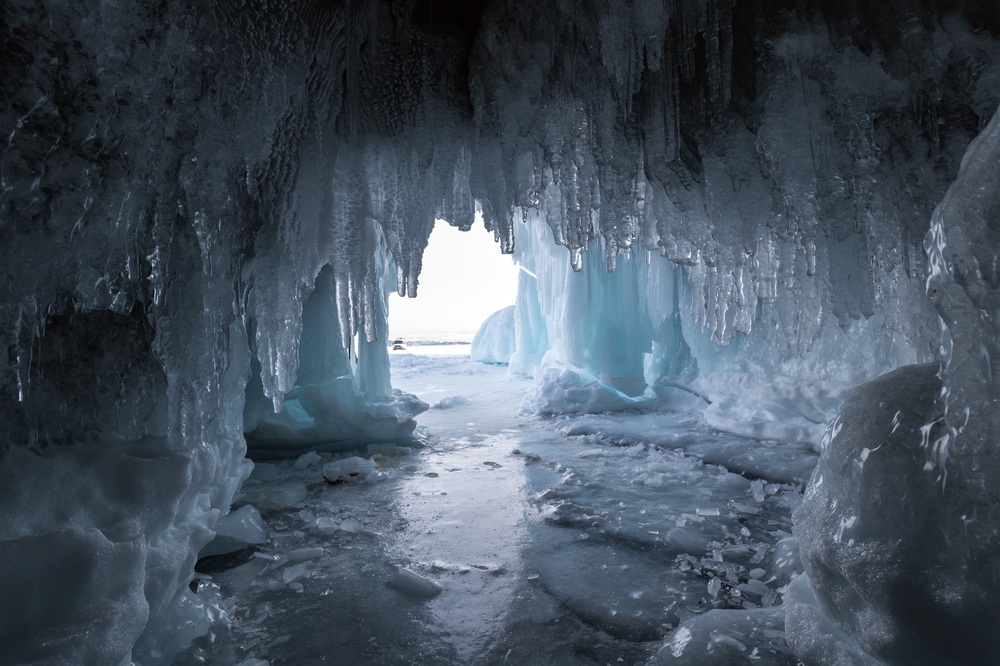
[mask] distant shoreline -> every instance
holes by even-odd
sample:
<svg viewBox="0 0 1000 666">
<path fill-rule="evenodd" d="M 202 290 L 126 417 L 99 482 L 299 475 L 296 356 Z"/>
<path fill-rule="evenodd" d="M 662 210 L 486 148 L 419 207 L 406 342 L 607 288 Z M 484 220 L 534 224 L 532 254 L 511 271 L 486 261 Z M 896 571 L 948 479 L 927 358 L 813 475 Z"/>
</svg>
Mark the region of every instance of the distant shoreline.
<svg viewBox="0 0 1000 666">
<path fill-rule="evenodd" d="M 475 334 L 470 334 L 466 337 L 460 337 L 457 335 L 451 335 L 444 339 L 438 339 L 427 337 L 423 337 L 418 339 L 414 338 L 413 339 L 403 336 L 398 336 L 394 338 L 389 338 L 387 342 L 387 346 L 392 347 L 394 340 L 402 338 L 407 346 L 453 345 L 467 345 L 471 344 Z"/>
</svg>

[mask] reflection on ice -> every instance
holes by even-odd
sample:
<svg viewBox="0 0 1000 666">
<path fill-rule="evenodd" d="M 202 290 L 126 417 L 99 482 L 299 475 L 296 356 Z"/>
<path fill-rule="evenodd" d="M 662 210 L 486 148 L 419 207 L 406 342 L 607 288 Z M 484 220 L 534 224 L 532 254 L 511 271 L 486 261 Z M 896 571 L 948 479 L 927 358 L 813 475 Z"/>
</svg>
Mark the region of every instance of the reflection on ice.
<svg viewBox="0 0 1000 666">
<path fill-rule="evenodd" d="M 695 663 L 729 654 L 758 663 L 795 664 L 782 632 L 784 588 L 801 570 L 789 515 L 801 500 L 801 471 L 816 458 L 807 446 L 754 441 L 713 431 L 695 415 L 660 412 L 546 418 L 523 414 L 519 407 L 531 380 L 510 376 L 503 367 L 471 363 L 467 356 L 394 355 L 394 383 L 431 404 L 450 403 L 419 417 L 427 447 L 418 451 L 381 443 L 350 454 L 315 453 L 273 464 L 259 464 L 243 490 L 242 503 L 254 502 L 266 521 L 267 538 L 245 564 L 211 575 L 228 601 L 231 627 L 199 642 L 177 662 L 189 665 L 200 654 L 219 663 L 263 658 L 273 663 L 311 663 L 326 655 L 328 663 L 511 664 L 672 663 Z"/>
</svg>

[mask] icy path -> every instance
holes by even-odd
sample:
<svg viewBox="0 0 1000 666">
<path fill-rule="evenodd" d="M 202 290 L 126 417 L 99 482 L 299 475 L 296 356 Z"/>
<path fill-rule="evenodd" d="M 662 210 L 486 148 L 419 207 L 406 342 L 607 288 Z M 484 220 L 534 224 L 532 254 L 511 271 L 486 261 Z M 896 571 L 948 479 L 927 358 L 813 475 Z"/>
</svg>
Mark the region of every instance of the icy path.
<svg viewBox="0 0 1000 666">
<path fill-rule="evenodd" d="M 428 440 L 427 448 L 413 453 L 385 448 L 373 451 L 384 481 L 324 482 L 321 462 L 297 469 L 293 461 L 259 466 L 244 490 L 257 507 L 292 505 L 265 512 L 270 538 L 247 563 L 203 578 L 202 586 L 218 585 L 230 610 L 231 628 L 202 639 L 175 663 L 283 664 L 645 664 L 677 622 L 715 608 L 754 608 L 780 604 L 779 588 L 787 582 L 796 561 L 780 542 L 790 533 L 790 513 L 801 497 L 798 484 L 787 484 L 814 462 L 806 448 L 756 442 L 709 431 L 699 419 L 672 414 L 622 415 L 543 419 L 519 414 L 520 400 L 531 381 L 507 377 L 506 368 L 471 363 L 465 358 L 408 354 L 393 356 L 394 385 L 436 406 L 419 418 Z M 438 596 L 387 587 L 400 566 L 437 583 L 443 590 Z M 770 632 L 770 641 L 745 663 L 795 664 L 784 649 L 779 630 Z"/>
</svg>

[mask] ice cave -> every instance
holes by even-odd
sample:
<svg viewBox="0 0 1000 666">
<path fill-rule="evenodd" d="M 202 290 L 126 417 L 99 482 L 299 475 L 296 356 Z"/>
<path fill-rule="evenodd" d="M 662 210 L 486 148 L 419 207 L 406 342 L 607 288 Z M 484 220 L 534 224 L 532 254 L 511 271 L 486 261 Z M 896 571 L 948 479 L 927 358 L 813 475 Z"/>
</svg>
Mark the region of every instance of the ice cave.
<svg viewBox="0 0 1000 666">
<path fill-rule="evenodd" d="M 991 371 L 1000 356 L 1000 3 L 983 0 L 0 0 L 0 666 L 556 665 L 947 666 L 1000 664 L 1000 382 Z M 472 295 L 425 316 L 442 336 L 399 331 L 391 313 L 422 306 L 420 281 L 441 265 Z M 477 239 L 510 270 L 509 295 L 459 340 L 443 337 L 450 314 L 479 312 L 494 286 L 463 242 Z"/>
</svg>

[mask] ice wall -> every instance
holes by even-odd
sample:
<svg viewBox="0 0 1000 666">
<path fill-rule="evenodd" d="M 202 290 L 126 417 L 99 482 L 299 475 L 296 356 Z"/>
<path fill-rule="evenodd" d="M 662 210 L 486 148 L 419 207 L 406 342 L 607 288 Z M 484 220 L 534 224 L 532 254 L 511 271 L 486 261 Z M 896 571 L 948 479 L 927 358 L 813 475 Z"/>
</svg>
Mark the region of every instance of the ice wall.
<svg viewBox="0 0 1000 666">
<path fill-rule="evenodd" d="M 904 9 L 891 30 L 860 10 L 769 13 L 749 2 L 729 11 L 702 7 L 708 14 L 662 11 L 658 3 L 620 4 L 601 12 L 585 3 L 547 7 L 544 22 L 516 12 L 493 25 L 488 11 L 472 63 L 479 142 L 499 143 L 500 169 L 491 179 L 502 184 L 521 262 L 537 277 L 536 294 L 523 296 L 522 321 L 539 303 L 554 360 L 579 367 L 614 384 L 652 385 L 692 380 L 713 403 L 706 413 L 711 424 L 759 436 L 818 440 L 847 388 L 903 364 L 932 360 L 937 355 L 937 318 L 922 292 L 927 270 L 922 242 L 932 211 L 957 173 L 962 152 L 997 107 L 998 50 L 996 38 L 966 22 L 975 12 L 927 13 L 914 7 Z M 536 340 L 526 340 L 533 361 L 544 355 Z M 567 246 L 563 256 L 546 241 Z"/>
<path fill-rule="evenodd" d="M 167 663 L 192 637 L 207 630 L 205 603 L 187 588 L 196 555 L 248 472 L 243 416 L 253 348 L 258 395 L 276 411 L 292 392 L 308 393 L 297 379 L 306 304 L 318 283 L 330 310 L 320 316 L 349 348 L 332 350 L 319 378 L 312 404 L 333 429 L 407 427 L 405 399 L 390 390 L 383 344 L 385 287 L 415 293 L 421 253 L 436 215 L 471 224 L 473 205 L 463 191 L 461 163 L 469 154 L 459 138 L 470 131 L 465 65 L 469 39 L 456 22 L 438 22 L 433 32 L 414 8 L 390 3 L 234 2 L 110 3 L 82 0 L 75 2 L 7 2 L 0 5 L 0 123 L 5 142 L 0 159 L 0 396 L 0 476 L 3 480 L 0 558 L 5 570 L 24 573 L 3 583 L 0 654 L 16 663 Z"/>
</svg>

